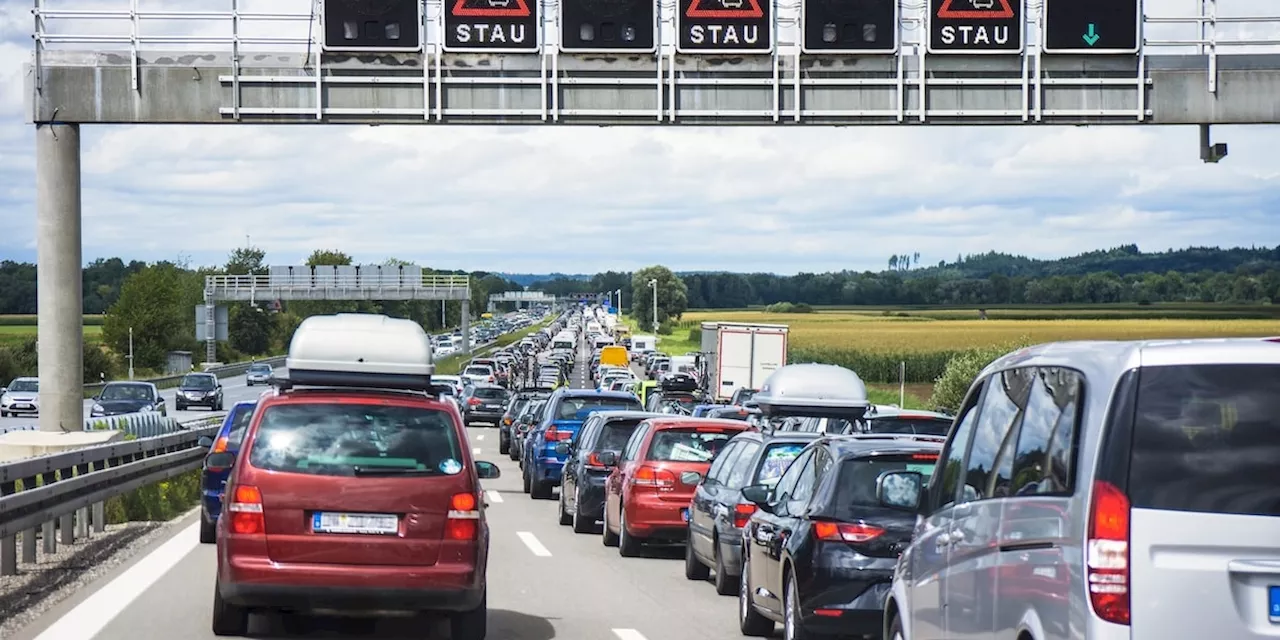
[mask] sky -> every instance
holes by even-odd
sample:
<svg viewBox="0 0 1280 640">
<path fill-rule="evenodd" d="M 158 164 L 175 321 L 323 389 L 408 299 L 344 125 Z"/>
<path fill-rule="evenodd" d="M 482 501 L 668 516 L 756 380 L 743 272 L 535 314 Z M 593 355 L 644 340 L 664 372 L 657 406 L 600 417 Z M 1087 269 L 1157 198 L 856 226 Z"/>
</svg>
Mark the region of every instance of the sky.
<svg viewBox="0 0 1280 640">
<path fill-rule="evenodd" d="M 1214 138 L 1230 145 L 1230 156 L 1217 165 L 1199 161 L 1197 128 L 1136 126 L 1082 127 L 654 127 L 296 126 L 217 126 L 85 126 L 82 131 L 84 256 L 216 264 L 246 242 L 266 250 L 272 264 L 299 264 L 314 249 L 339 249 L 368 264 L 395 257 L 438 268 L 530 273 L 590 273 L 664 264 L 674 269 L 791 273 L 884 268 L 891 254 L 918 254 L 925 265 L 988 250 L 1050 258 L 1135 242 L 1145 252 L 1190 246 L 1280 245 L 1280 127 L 1214 127 Z M 24 120 L 23 64 L 32 57 L 30 0 L 0 0 L 0 259 L 35 260 L 34 127 Z M 1267 15 L 1274 0 L 1219 0 L 1220 14 Z M 1195 0 L 1147 0 L 1148 15 L 1188 15 Z M 45 0 L 56 7 L 129 9 L 129 0 Z M 169 7 L 208 8 L 231 0 L 164 0 Z M 1255 24 L 1242 33 L 1271 35 Z M 299 0 L 271 0 L 278 8 Z"/>
</svg>

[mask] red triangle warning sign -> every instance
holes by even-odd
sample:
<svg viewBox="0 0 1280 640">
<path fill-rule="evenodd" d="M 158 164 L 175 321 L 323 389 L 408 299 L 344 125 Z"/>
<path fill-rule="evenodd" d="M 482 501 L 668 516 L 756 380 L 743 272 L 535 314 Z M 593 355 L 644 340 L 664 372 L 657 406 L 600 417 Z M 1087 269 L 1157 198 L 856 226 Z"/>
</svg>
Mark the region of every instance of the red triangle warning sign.
<svg viewBox="0 0 1280 640">
<path fill-rule="evenodd" d="M 458 17 L 499 17 L 518 18 L 531 16 L 531 12 L 526 0 L 456 0 L 451 11 L 452 15 Z"/>
<path fill-rule="evenodd" d="M 711 19 L 732 18 L 764 18 L 764 13 L 759 0 L 692 0 L 689 8 L 686 12 L 686 16 L 690 18 L 707 18 Z"/>
<path fill-rule="evenodd" d="M 944 0 L 936 16 L 940 19 L 1010 19 L 1015 17 L 1014 11 L 1009 0 Z M 958 1 L 962 8 L 952 8 Z"/>
</svg>

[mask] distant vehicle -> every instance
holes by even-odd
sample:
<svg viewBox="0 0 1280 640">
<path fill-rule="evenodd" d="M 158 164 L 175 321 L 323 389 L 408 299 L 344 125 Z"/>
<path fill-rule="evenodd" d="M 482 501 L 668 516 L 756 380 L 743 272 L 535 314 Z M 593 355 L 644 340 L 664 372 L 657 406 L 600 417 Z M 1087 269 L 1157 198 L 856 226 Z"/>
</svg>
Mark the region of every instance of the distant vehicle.
<svg viewBox="0 0 1280 640">
<path fill-rule="evenodd" d="M 0 390 L 0 417 L 16 416 L 22 414 L 38 414 L 40 403 L 38 378 L 32 377 L 20 377 L 15 379 L 5 388 Z"/>
<path fill-rule="evenodd" d="M 273 372 L 271 365 L 263 363 L 255 363 L 250 365 L 246 371 L 246 384 L 251 387 L 257 384 L 267 384 Z"/>
<path fill-rule="evenodd" d="M 201 473 L 202 498 L 201 503 L 201 523 L 199 537 L 201 543 L 209 544 L 215 542 L 217 520 L 221 512 L 225 486 L 230 470 L 229 466 L 210 466 L 208 461 L 211 454 L 226 453 L 237 454 L 256 404 L 255 400 L 235 403 L 226 416 L 217 434 L 212 438 L 205 436 L 199 439 L 199 444 L 210 449 Z"/>
<path fill-rule="evenodd" d="M 180 382 L 175 395 L 175 409 L 181 411 L 193 406 L 201 406 L 206 407 L 213 411 L 221 411 L 223 407 L 224 395 L 222 386 L 216 375 L 205 373 L 193 373 L 184 376 Z"/>
<path fill-rule="evenodd" d="M 90 417 L 102 417 L 143 412 L 157 412 L 161 415 L 167 415 L 166 403 L 155 384 L 148 382 L 112 382 L 106 384 L 98 395 L 93 398 L 94 403 L 91 408 Z"/>
</svg>

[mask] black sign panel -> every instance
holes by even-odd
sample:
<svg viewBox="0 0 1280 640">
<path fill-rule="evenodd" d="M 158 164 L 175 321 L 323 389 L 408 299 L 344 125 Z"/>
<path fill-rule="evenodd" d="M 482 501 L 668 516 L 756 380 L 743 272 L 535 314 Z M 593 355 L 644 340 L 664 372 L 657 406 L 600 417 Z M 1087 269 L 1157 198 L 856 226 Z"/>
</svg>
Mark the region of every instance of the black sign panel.
<svg viewBox="0 0 1280 640">
<path fill-rule="evenodd" d="M 1098 54 L 1136 54 L 1140 47 L 1141 17 L 1141 0 L 1044 0 L 1043 49 L 1045 53 Z"/>
<path fill-rule="evenodd" d="M 771 0 L 677 0 L 676 28 L 678 33 L 676 49 L 681 53 L 736 54 L 765 54 L 773 51 L 774 39 Z"/>
<path fill-rule="evenodd" d="M 445 11 L 444 20 L 445 39 L 444 46 L 445 51 L 503 53 L 533 53 L 539 51 L 539 12 L 540 0 L 444 0 Z"/>
<path fill-rule="evenodd" d="M 322 6 L 322 50 L 335 52 L 404 51 L 420 51 L 422 47 L 423 21 L 418 0 L 324 0 Z"/>
<path fill-rule="evenodd" d="M 1023 0 L 930 0 L 928 47 L 929 53 L 952 54 L 1020 54 L 1024 48 L 1024 13 Z"/>
<path fill-rule="evenodd" d="M 802 0 L 801 17 L 802 39 L 802 51 L 809 53 L 876 53 L 891 54 L 897 52 L 899 45 L 899 0 Z"/>
<path fill-rule="evenodd" d="M 567 52 L 635 52 L 656 51 L 656 0 L 560 0 L 560 49 Z"/>
</svg>

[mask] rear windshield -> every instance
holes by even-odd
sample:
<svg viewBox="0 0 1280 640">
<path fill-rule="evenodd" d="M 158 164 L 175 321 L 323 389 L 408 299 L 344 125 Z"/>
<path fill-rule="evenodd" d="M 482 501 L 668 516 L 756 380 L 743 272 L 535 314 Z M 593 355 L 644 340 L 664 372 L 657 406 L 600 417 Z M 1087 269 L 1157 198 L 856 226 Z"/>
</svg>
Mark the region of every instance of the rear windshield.
<svg viewBox="0 0 1280 640">
<path fill-rule="evenodd" d="M 268 407 L 263 414 L 251 448 L 250 463 L 259 469 L 297 473 L 349 476 L 366 469 L 384 470 L 397 469 L 412 470 L 431 475 L 456 473 L 461 470 L 461 455 L 452 420 L 447 412 L 433 409 L 367 404 L 295 404 Z"/>
<path fill-rule="evenodd" d="M 857 517 L 854 511 L 863 510 L 869 507 L 880 508 L 881 504 L 877 497 L 877 482 L 883 473 L 895 471 L 914 471 L 922 474 L 926 483 L 933 472 L 938 454 L 918 454 L 920 459 L 913 459 L 909 456 L 870 459 L 866 458 L 845 460 L 841 466 L 838 477 L 834 503 L 836 519 L 851 519 Z M 886 492 L 892 491 L 892 487 L 886 485 Z"/>
<path fill-rule="evenodd" d="M 720 428 L 703 428 L 697 429 L 668 429 L 657 431 L 654 435 L 649 448 L 647 459 L 651 461 L 695 462 L 710 462 L 739 431 Z"/>
<path fill-rule="evenodd" d="M 468 375 L 487 376 L 491 374 L 491 370 L 487 367 L 469 367 L 465 370 L 464 375 Z"/>
<path fill-rule="evenodd" d="M 238 448 L 242 441 L 255 408 L 251 406 L 234 410 L 232 417 L 232 422 L 229 432 L 227 433 L 228 445 L 233 448 Z"/>
<path fill-rule="evenodd" d="M 797 457 L 804 449 L 806 445 L 802 443 L 777 443 L 769 446 L 764 455 L 762 463 L 752 484 L 765 484 L 771 486 L 776 484 L 778 480 L 788 467 L 793 459 Z"/>
<path fill-rule="evenodd" d="M 483 399 L 498 399 L 505 400 L 509 394 L 506 390 L 499 388 L 480 388 L 475 390 L 474 396 Z"/>
<path fill-rule="evenodd" d="M 606 451 L 622 452 L 640 422 L 639 418 L 634 420 L 617 420 L 608 422 L 604 427 L 598 440 L 593 447 L 596 452 Z"/>
<path fill-rule="evenodd" d="M 1135 508 L 1230 514 L 1280 516 L 1280 464 L 1280 384 L 1280 365 L 1197 365 L 1187 366 L 1146 367 L 1140 370 L 1129 481 L 1129 497 Z"/>
<path fill-rule="evenodd" d="M 558 418 L 563 420 L 576 419 L 579 412 L 585 409 L 602 410 L 637 411 L 641 409 L 637 400 L 626 398 L 604 397 L 569 397 L 561 399 L 557 412 Z"/>
<path fill-rule="evenodd" d="M 918 417 L 883 417 L 870 420 L 868 432 L 875 433 L 908 434 L 943 436 L 947 435 L 952 425 L 953 420 L 944 418 Z"/>
</svg>

